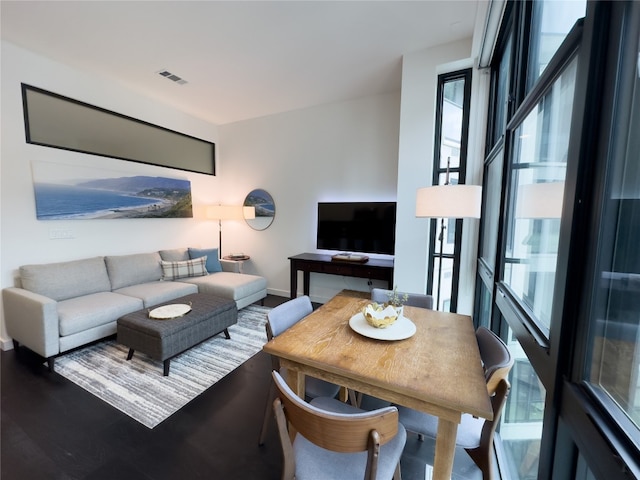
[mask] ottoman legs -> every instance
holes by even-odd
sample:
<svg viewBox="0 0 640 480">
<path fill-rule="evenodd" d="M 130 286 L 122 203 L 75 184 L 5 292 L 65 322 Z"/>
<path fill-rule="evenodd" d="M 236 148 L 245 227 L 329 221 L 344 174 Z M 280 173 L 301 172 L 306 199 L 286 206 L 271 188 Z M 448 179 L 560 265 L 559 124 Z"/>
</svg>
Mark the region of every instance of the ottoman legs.
<svg viewBox="0 0 640 480">
<path fill-rule="evenodd" d="M 163 361 L 163 376 L 168 376 L 170 369 L 170 358 Z M 130 348 L 126 360 L 130 361 L 136 349 Z M 227 327 L 223 330 L 226 340 L 231 338 Z M 52 369 L 53 360 L 51 359 L 50 369 Z M 213 337 L 208 337 L 211 338 Z"/>
<path fill-rule="evenodd" d="M 169 375 L 170 365 L 170 359 L 167 359 L 163 361 L 163 376 L 167 376 Z M 130 348 L 127 357 L 127 361 L 131 360 L 135 351 L 133 348 Z M 227 338 L 231 338 L 229 337 L 227 336 Z"/>
</svg>

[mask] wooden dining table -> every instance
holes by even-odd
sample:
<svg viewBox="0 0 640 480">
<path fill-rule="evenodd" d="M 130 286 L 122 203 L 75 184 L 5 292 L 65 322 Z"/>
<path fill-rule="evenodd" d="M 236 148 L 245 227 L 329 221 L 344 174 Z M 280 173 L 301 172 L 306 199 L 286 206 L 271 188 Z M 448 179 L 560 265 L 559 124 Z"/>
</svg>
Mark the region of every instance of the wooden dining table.
<svg viewBox="0 0 640 480">
<path fill-rule="evenodd" d="M 469 316 L 405 306 L 403 315 L 416 325 L 415 333 L 411 337 L 400 340 L 379 340 L 356 332 L 349 324 L 351 317 L 358 314 L 370 300 L 340 293 L 302 320 L 263 346 L 264 351 L 279 358 L 281 367 L 288 368 L 287 383 L 300 397 L 304 399 L 305 375 L 318 378 L 401 405 L 429 413 L 439 418 L 432 478 L 439 480 L 450 479 L 455 451 L 457 427 L 464 413 L 491 420 L 493 415 L 472 320 Z"/>
</svg>

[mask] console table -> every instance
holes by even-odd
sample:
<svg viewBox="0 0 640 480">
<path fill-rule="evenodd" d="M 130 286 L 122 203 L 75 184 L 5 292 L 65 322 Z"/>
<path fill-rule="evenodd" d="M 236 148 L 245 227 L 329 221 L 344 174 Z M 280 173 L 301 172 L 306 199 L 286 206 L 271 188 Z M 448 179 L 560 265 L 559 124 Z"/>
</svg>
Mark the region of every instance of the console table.
<svg viewBox="0 0 640 480">
<path fill-rule="evenodd" d="M 303 271 L 303 291 L 305 295 L 309 295 L 310 283 L 310 272 L 380 280 L 386 281 L 389 289 L 393 289 L 393 268 L 394 264 L 392 259 L 369 259 L 366 263 L 362 263 L 346 261 L 333 261 L 330 255 L 310 253 L 304 253 L 289 257 L 290 262 L 290 296 L 293 300 L 297 295 L 297 271 Z"/>
</svg>

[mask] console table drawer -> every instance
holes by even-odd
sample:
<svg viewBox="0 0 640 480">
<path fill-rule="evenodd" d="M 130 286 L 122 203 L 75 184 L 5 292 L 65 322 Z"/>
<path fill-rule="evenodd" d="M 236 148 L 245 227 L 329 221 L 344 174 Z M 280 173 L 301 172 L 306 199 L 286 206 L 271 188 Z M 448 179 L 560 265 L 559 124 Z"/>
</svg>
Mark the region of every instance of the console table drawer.
<svg viewBox="0 0 640 480">
<path fill-rule="evenodd" d="M 351 276 L 353 273 L 353 269 L 351 265 L 347 265 L 336 263 L 324 263 L 318 265 L 318 273 L 334 274 L 339 275 Z"/>
</svg>

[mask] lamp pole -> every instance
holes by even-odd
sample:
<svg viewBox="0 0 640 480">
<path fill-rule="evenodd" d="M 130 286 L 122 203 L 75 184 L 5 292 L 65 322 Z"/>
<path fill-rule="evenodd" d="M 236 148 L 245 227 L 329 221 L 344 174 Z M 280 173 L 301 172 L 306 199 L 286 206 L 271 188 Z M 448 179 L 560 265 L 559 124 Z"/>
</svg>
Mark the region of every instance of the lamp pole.
<svg viewBox="0 0 640 480">
<path fill-rule="evenodd" d="M 222 259 L 222 253 L 221 255 L 222 249 L 222 234 L 221 223 L 221 219 L 218 219 L 219 225 L 219 259 Z"/>
<path fill-rule="evenodd" d="M 441 289 L 442 270 L 443 252 L 444 232 L 446 228 L 444 218 L 443 216 L 441 219 L 441 226 L 439 236 L 439 255 L 438 278 L 438 286 L 436 294 L 436 305 L 439 310 L 439 305 Z M 446 172 L 445 181 L 444 185 L 449 185 L 450 181 L 449 179 L 450 173 L 450 157 L 447 157 L 447 165 Z"/>
<path fill-rule="evenodd" d="M 441 218 L 441 227 L 439 235 L 439 247 L 440 249 L 438 257 L 439 257 L 438 276 L 438 286 L 436 294 L 436 304 L 439 310 L 439 305 L 441 289 L 442 267 L 442 263 L 443 255 L 442 257 L 443 244 L 443 240 L 445 227 L 444 218 Z"/>
</svg>

